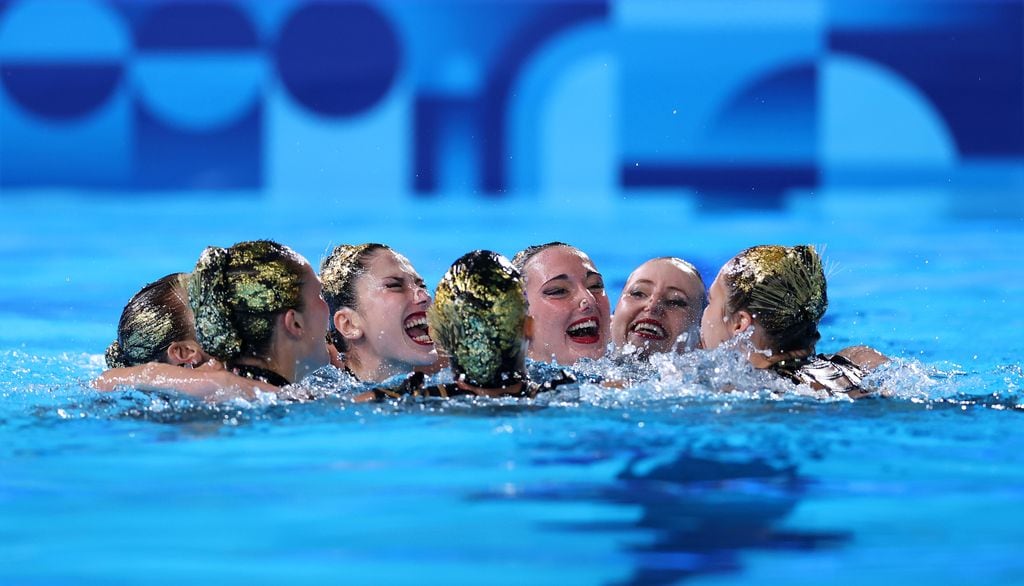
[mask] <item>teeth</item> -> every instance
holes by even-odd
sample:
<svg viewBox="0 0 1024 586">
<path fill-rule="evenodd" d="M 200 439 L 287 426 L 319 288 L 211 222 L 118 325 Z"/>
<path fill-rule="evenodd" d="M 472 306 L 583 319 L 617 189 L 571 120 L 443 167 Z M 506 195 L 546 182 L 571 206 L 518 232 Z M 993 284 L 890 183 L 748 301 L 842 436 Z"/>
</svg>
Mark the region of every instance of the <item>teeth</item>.
<svg viewBox="0 0 1024 586">
<path fill-rule="evenodd" d="M 427 321 L 425 315 L 417 318 L 413 318 L 405 322 L 404 329 L 410 329 L 418 326 L 427 327 Z"/>
<path fill-rule="evenodd" d="M 421 343 L 432 342 L 432 339 L 427 335 L 421 335 L 413 338 L 414 341 Z"/>
<path fill-rule="evenodd" d="M 569 333 L 577 332 L 588 329 L 595 329 L 598 327 L 598 323 L 596 319 L 591 319 L 571 326 L 568 330 Z"/>
<path fill-rule="evenodd" d="M 646 322 L 635 325 L 633 331 L 640 332 L 660 337 L 664 337 L 666 335 L 664 329 L 658 325 Z"/>
</svg>

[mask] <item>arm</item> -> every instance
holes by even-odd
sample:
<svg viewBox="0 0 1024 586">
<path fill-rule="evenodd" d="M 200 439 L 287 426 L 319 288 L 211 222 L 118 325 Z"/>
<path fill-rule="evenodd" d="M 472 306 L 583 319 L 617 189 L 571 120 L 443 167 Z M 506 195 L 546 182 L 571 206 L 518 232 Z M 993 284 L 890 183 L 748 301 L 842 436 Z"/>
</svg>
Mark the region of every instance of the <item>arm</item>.
<svg viewBox="0 0 1024 586">
<path fill-rule="evenodd" d="M 845 348 L 836 353 L 836 354 L 845 358 L 865 371 L 869 371 L 889 361 L 889 358 L 871 347 L 860 345 Z"/>
<path fill-rule="evenodd" d="M 202 366 L 196 369 L 188 369 L 164 363 L 149 363 L 142 365 L 106 370 L 91 385 L 99 391 L 111 391 L 127 386 L 143 390 L 176 391 L 208 401 L 223 401 L 237 398 L 250 399 L 256 398 L 256 390 L 276 393 L 279 388 L 263 382 L 241 377 L 223 369 L 219 364 Z"/>
</svg>

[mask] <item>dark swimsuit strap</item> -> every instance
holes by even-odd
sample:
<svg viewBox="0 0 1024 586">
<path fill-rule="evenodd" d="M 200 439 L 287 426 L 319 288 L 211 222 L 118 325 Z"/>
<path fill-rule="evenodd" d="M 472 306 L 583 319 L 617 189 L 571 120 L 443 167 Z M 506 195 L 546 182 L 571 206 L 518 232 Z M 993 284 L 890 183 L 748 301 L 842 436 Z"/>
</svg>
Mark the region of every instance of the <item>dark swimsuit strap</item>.
<svg viewBox="0 0 1024 586">
<path fill-rule="evenodd" d="M 448 398 L 460 396 L 476 396 L 475 392 L 460 387 L 454 383 L 446 383 L 428 386 L 423 386 L 426 376 L 422 373 L 417 372 L 410 374 L 398 387 L 373 389 L 374 400 L 379 401 L 391 399 L 398 399 L 404 396 L 441 398 Z M 543 383 L 536 383 L 529 380 L 524 373 L 520 378 L 524 384 L 519 392 L 509 397 L 534 398 L 538 393 L 552 390 L 562 385 L 577 382 L 576 378 L 570 371 L 562 370 L 553 378 Z"/>
<path fill-rule="evenodd" d="M 288 380 L 279 374 L 271 370 L 253 365 L 241 364 L 233 366 L 232 372 L 243 377 L 263 382 L 279 387 L 283 387 L 291 383 Z"/>
</svg>

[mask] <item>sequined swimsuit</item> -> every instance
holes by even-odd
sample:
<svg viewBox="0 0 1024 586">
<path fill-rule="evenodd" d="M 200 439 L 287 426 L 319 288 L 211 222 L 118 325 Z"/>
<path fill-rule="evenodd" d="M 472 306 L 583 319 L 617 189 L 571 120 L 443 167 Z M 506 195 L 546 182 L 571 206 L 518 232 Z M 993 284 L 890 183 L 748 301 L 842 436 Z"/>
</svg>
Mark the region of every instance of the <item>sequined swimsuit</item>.
<svg viewBox="0 0 1024 586">
<path fill-rule="evenodd" d="M 241 364 L 234 366 L 231 370 L 234 374 L 254 380 L 264 382 L 277 387 L 283 387 L 291 383 L 278 373 L 258 366 Z"/>
<path fill-rule="evenodd" d="M 816 390 L 826 391 L 830 396 L 845 394 L 853 398 L 860 398 L 871 393 L 859 386 L 866 373 L 863 369 L 846 358 L 837 354 L 819 354 L 803 358 L 784 360 L 770 367 L 778 374 L 798 384 L 805 384 Z"/>
<path fill-rule="evenodd" d="M 431 398 L 449 398 L 461 396 L 478 396 L 474 391 L 460 387 L 454 383 L 449 383 L 427 386 L 423 386 L 425 375 L 417 372 L 412 374 L 399 386 L 391 388 L 378 388 L 371 391 L 374 395 L 373 400 L 380 401 L 391 399 L 398 399 L 404 396 Z M 562 385 L 574 383 L 577 379 L 572 373 L 563 370 L 553 378 L 544 383 L 537 383 L 527 379 L 518 393 L 506 395 L 511 397 L 526 398 L 533 398 L 539 393 L 552 390 Z"/>
</svg>

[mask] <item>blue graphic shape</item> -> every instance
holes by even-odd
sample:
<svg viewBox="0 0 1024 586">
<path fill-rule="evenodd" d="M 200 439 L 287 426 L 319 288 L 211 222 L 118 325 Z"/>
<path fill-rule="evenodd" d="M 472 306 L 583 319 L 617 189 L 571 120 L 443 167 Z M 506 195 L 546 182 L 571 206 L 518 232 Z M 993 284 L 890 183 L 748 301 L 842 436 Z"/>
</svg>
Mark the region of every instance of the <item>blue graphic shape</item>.
<svg viewBox="0 0 1024 586">
<path fill-rule="evenodd" d="M 20 108 L 40 118 L 57 121 L 66 121 L 81 118 L 101 107 L 115 91 L 122 78 L 121 58 L 128 50 L 130 39 L 123 23 L 116 14 L 98 3 L 74 1 L 39 2 L 30 0 L 9 6 L 0 19 L 0 74 L 4 90 Z"/>
<path fill-rule="evenodd" d="M 276 49 L 276 65 L 280 79 L 293 98 L 312 112 L 331 117 L 345 117 L 360 113 L 374 106 L 387 94 L 400 67 L 401 47 L 392 25 L 380 11 L 364 3 L 311 3 L 296 10 L 282 26 Z"/>
<path fill-rule="evenodd" d="M 552 42 L 522 71 L 513 89 L 509 107 L 509 140 L 508 185 L 513 192 L 568 194 L 574 192 L 585 192 L 590 195 L 607 192 L 618 185 L 618 163 L 617 136 L 619 103 L 618 88 L 619 57 L 612 49 L 612 36 L 606 26 L 596 24 L 591 26 L 582 26 Z"/>
<path fill-rule="evenodd" d="M 210 53 L 201 57 L 160 53 L 138 57 L 133 68 L 133 75 L 140 95 L 153 115 L 174 125 L 194 131 L 209 130 L 229 125 L 251 112 L 254 103 L 260 99 L 265 70 L 264 62 L 259 56 L 241 53 Z"/>
<path fill-rule="evenodd" d="M 808 164 L 817 157 L 817 104 L 818 70 L 814 63 L 804 62 L 773 71 L 752 82 L 727 101 L 709 125 L 698 148 L 709 158 L 722 160 L 732 158 L 748 161 Z"/>
<path fill-rule="evenodd" d="M 894 167 L 919 168 L 952 166 L 958 159 L 956 143 L 945 121 L 932 102 L 916 87 L 891 70 L 876 63 L 852 56 L 833 55 L 822 61 L 821 160 L 826 167 L 859 167 L 864 170 Z"/>
<path fill-rule="evenodd" d="M 120 16 L 104 3 L 78 0 L 31 0 L 13 3 L 0 16 L 0 60 L 10 63 L 65 63 L 116 62 L 129 52 L 132 44 L 131 35 Z"/>
<path fill-rule="evenodd" d="M 173 51 L 171 52 L 250 49 L 258 46 L 258 38 L 252 23 L 244 12 L 234 5 L 224 2 L 203 3 L 199 2 L 171 2 L 157 6 L 141 20 L 136 35 L 136 42 L 139 49 L 145 51 Z"/>
<path fill-rule="evenodd" d="M 107 101 L 121 79 L 122 67 L 116 64 L 30 64 L 5 64 L 0 69 L 4 88 L 12 99 L 22 108 L 42 118 L 56 120 L 68 120 L 83 117 L 97 109 Z"/>
<path fill-rule="evenodd" d="M 262 118 L 262 105 L 257 100 L 246 114 L 228 126 L 221 126 L 214 132 L 197 132 L 169 126 L 138 102 L 135 107 L 136 134 L 139 145 L 136 152 L 134 186 L 140 189 L 255 189 L 261 185 L 262 177 L 261 153 L 259 143 Z"/>
<path fill-rule="evenodd" d="M 126 187 L 130 181 L 133 157 L 132 125 L 128 92 L 124 85 L 88 116 L 77 120 L 54 122 L 20 114 L 8 95 L 0 92 L 0 187 L 53 187 L 114 189 Z"/>
<path fill-rule="evenodd" d="M 533 56 L 559 35 L 583 24 L 603 19 L 607 16 L 608 6 L 602 2 L 586 3 L 563 3 L 544 5 L 510 37 L 496 54 L 490 67 L 490 74 L 480 95 L 451 97 L 435 95 L 421 97 L 416 104 L 416 121 L 413 184 L 418 192 L 429 191 L 437 187 L 440 170 L 426 165 L 446 163 L 439 154 L 442 150 L 446 132 L 454 132 L 460 126 L 455 121 L 475 118 L 477 122 L 473 127 L 473 139 L 480 149 L 480 168 L 477 174 L 483 192 L 491 195 L 503 193 L 507 189 L 508 120 L 512 89 L 521 72 Z M 466 114 L 456 114 L 457 108 L 466 108 Z"/>
<path fill-rule="evenodd" d="M 913 83 L 936 105 L 954 135 L 960 153 L 965 156 L 999 157 L 1024 155 L 1024 9 L 1024 4 L 1018 0 L 999 0 L 965 3 L 954 0 L 929 2 L 929 9 L 952 14 L 967 14 L 971 16 L 937 23 L 932 19 L 905 22 L 901 27 L 868 29 L 858 28 L 836 28 L 829 33 L 829 50 L 838 53 L 853 54 L 881 64 Z"/>
</svg>

